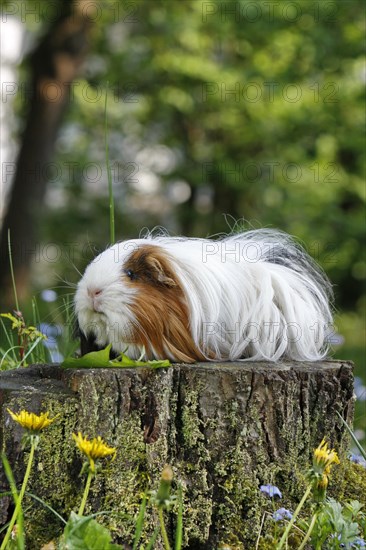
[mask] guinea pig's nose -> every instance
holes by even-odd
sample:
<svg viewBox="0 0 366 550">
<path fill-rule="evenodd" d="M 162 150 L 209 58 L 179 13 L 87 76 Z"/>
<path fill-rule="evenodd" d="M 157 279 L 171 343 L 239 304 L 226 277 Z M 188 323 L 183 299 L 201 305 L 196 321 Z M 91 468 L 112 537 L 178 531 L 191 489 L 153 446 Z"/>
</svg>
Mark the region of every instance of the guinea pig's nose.
<svg viewBox="0 0 366 550">
<path fill-rule="evenodd" d="M 95 297 L 100 295 L 102 292 L 102 290 L 100 289 L 88 289 L 88 296 L 94 299 Z"/>
</svg>

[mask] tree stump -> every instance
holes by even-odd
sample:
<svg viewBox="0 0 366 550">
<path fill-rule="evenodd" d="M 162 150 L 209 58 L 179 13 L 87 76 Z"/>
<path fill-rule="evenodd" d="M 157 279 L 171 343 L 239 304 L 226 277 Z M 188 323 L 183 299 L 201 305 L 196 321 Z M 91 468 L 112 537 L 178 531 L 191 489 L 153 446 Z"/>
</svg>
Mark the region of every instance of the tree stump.
<svg viewBox="0 0 366 550">
<path fill-rule="evenodd" d="M 37 413 L 48 410 L 53 415 L 60 414 L 59 419 L 43 432 L 28 490 L 40 497 L 65 517 L 78 508 L 85 478 L 79 477 L 82 459 L 70 435 L 79 431 L 90 437 L 101 435 L 108 444 L 118 447 L 117 455 L 94 480 L 85 513 L 109 510 L 127 515 L 125 520 L 115 515 L 103 516 L 99 519 L 111 528 L 116 542 L 130 545 L 142 493 L 148 488 L 157 489 L 162 468 L 167 462 L 172 466 L 176 482 L 182 483 L 184 498 L 184 548 L 210 550 L 228 545 L 232 548 L 254 548 L 265 503 L 258 486 L 270 483 L 278 486 L 284 495 L 280 506 L 293 506 L 302 494 L 305 486 L 304 476 L 313 450 L 325 436 L 341 455 L 347 451 L 348 439 L 337 412 L 351 425 L 353 416 L 353 387 L 352 364 L 344 361 L 326 361 L 317 363 L 239 363 L 176 365 L 166 369 L 92 369 L 62 370 L 58 365 L 38 365 L 0 373 L 1 445 L 13 468 L 18 484 L 23 478 L 26 451 L 21 450 L 22 429 L 6 412 L 7 407 L 16 412 L 24 408 Z M 29 548 L 38 549 L 62 530 L 60 523 L 46 508 L 33 502 L 26 516 L 26 531 Z M 12 507 L 11 500 L 3 497 L 0 508 L 0 524 L 6 522 Z M 153 508 L 149 508 L 147 528 L 151 532 L 156 521 Z M 175 516 L 169 515 L 169 530 L 174 532 Z M 2 472 L 0 491 L 9 489 Z"/>
</svg>

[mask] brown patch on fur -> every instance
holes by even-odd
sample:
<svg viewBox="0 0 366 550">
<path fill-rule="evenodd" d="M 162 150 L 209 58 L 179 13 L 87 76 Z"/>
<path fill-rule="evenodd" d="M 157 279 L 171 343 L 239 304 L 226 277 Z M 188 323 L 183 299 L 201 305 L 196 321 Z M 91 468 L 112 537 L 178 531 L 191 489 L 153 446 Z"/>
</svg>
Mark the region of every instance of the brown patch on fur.
<svg viewBox="0 0 366 550">
<path fill-rule="evenodd" d="M 133 332 L 134 344 L 143 345 L 149 358 L 166 358 L 168 353 L 177 361 L 190 363 L 199 360 L 206 360 L 195 344 L 189 330 L 189 313 L 184 294 L 179 280 L 171 266 L 169 255 L 158 246 L 145 244 L 131 254 L 125 265 L 126 283 L 137 290 L 134 300 L 133 311 L 137 321 Z"/>
</svg>

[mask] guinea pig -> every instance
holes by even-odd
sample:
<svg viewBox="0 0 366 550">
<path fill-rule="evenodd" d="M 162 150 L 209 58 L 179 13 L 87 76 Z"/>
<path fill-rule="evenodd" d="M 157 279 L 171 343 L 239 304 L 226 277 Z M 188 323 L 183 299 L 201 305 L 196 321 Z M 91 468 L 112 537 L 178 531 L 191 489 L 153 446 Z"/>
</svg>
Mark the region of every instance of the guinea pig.
<svg viewBox="0 0 366 550">
<path fill-rule="evenodd" d="M 176 362 L 257 360 L 276 361 L 282 359 L 314 361 L 322 359 L 327 354 L 327 335 L 332 324 L 332 288 L 323 271 L 290 236 L 280 231 L 261 229 L 228 235 L 218 240 L 177 237 L 149 234 L 145 238 L 119 242 L 98 255 L 87 267 L 77 287 L 75 298 L 75 309 L 80 329 L 86 338 L 93 337 L 99 349 L 110 343 L 115 353 L 126 352 L 131 358 L 158 359 L 169 359 Z"/>
</svg>

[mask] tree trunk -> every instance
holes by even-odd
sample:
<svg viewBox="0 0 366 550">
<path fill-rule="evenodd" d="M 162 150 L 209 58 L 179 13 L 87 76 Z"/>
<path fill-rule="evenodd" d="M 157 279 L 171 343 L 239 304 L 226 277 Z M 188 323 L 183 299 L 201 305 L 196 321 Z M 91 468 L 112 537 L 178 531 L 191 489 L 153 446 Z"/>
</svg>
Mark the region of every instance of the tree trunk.
<svg viewBox="0 0 366 550">
<path fill-rule="evenodd" d="M 29 491 L 40 497 L 65 517 L 79 506 L 84 479 L 79 477 L 82 461 L 70 434 L 80 431 L 91 438 L 100 435 L 110 445 L 117 446 L 117 457 L 95 478 L 85 513 L 109 510 L 128 515 L 126 519 L 112 515 L 99 518 L 111 528 L 117 542 L 131 545 L 141 494 L 148 488 L 156 488 L 163 465 L 169 463 L 173 468 L 175 481 L 182 484 L 184 496 L 184 548 L 210 550 L 228 545 L 235 549 L 254 548 L 264 509 L 271 510 L 272 506 L 259 492 L 259 485 L 271 483 L 278 486 L 284 495 L 280 505 L 293 509 L 304 491 L 306 474 L 313 449 L 325 435 L 343 458 L 349 441 L 337 413 L 352 424 L 353 408 L 353 381 L 351 364 L 343 361 L 327 361 L 319 363 L 241 363 L 177 365 L 167 369 L 93 369 L 63 370 L 57 365 L 37 365 L 0 374 L 0 425 L 2 446 L 13 468 L 18 484 L 22 481 L 25 463 L 21 446 L 22 428 L 9 418 L 6 407 L 16 412 L 24 408 L 33 412 L 49 411 L 60 416 L 42 435 L 35 466 L 30 481 Z M 26 513 L 27 548 L 36 549 L 60 532 L 61 526 L 45 508 L 33 503 Z M 9 517 L 11 501 L 3 497 L 0 509 L 0 521 L 5 522 Z M 154 530 L 154 511 L 149 507 L 145 537 Z M 343 471 L 335 487 L 336 495 L 345 491 L 346 477 Z M 174 532 L 175 516 L 172 512 L 168 523 L 170 534 Z M 2 473 L 0 491 L 9 489 Z M 154 548 L 162 548 L 160 541 Z"/>
<path fill-rule="evenodd" d="M 30 58 L 31 83 L 29 89 L 21 88 L 26 95 L 24 100 L 29 101 L 29 108 L 9 203 L 1 232 L 0 247 L 0 288 L 11 288 L 8 246 L 8 233 L 10 229 L 13 262 L 18 295 L 21 300 L 26 297 L 29 274 L 29 267 L 32 259 L 40 260 L 40 244 L 37 240 L 37 224 L 43 203 L 50 164 L 53 154 L 56 137 L 62 118 L 70 98 L 71 87 L 88 48 L 88 30 L 91 22 L 84 14 L 82 2 L 78 4 L 68 0 L 61 0 L 57 5 L 59 16 L 43 38 Z M 14 304 L 11 292 L 4 292 L 1 302 L 8 307 Z"/>
</svg>

